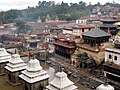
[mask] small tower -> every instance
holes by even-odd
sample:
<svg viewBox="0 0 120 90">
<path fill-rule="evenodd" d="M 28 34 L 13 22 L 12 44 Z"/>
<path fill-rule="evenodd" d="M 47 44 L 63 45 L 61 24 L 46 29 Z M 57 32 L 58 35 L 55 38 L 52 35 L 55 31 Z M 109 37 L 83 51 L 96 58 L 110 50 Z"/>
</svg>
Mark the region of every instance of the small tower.
<svg viewBox="0 0 120 90">
<path fill-rule="evenodd" d="M 45 21 L 48 22 L 52 21 L 51 20 L 50 16 L 48 15 L 50 14 L 48 14 Z"/>
<path fill-rule="evenodd" d="M 109 85 L 106 81 L 104 84 L 102 84 L 95 89 L 97 90 L 115 90 L 113 86 Z"/>
<path fill-rule="evenodd" d="M 20 83 L 20 81 L 18 76 L 21 72 L 22 70 L 26 69 L 26 65 L 22 59 L 21 60 L 20 55 L 16 54 L 13 54 L 11 59 L 8 64 L 7 64 L 5 68 L 7 72 L 7 80 L 10 84 L 15 85 L 21 84 Z"/>
<path fill-rule="evenodd" d="M 39 15 L 37 22 L 42 22 L 41 18 L 40 17 Z"/>
<path fill-rule="evenodd" d="M 8 63 L 11 58 L 11 55 L 8 53 L 7 52 L 5 48 L 0 48 L 0 75 L 4 75 L 5 73 L 4 66 Z"/>
<path fill-rule="evenodd" d="M 29 62 L 28 66 L 26 70 L 22 71 L 22 74 L 18 76 L 21 78 L 21 79 L 23 87 L 23 90 L 43 90 L 46 88 L 44 87 L 48 85 L 49 74 L 48 76 L 47 71 L 42 70 L 42 66 L 41 68 L 39 61 L 36 59 L 32 60 L 32 58 Z"/>
<path fill-rule="evenodd" d="M 32 49 L 34 49 L 39 48 L 39 44 L 40 40 L 36 38 L 39 36 L 32 34 L 34 35 L 30 35 L 28 39 L 27 41 L 26 39 L 27 44 L 27 48 Z"/>
<path fill-rule="evenodd" d="M 48 87 L 47 85 L 46 88 L 49 90 L 77 90 L 77 88 L 72 81 L 71 81 L 67 78 L 67 74 L 66 73 L 62 71 L 63 72 L 60 72 L 56 73 L 55 78 L 50 82 L 49 83 Z"/>
</svg>

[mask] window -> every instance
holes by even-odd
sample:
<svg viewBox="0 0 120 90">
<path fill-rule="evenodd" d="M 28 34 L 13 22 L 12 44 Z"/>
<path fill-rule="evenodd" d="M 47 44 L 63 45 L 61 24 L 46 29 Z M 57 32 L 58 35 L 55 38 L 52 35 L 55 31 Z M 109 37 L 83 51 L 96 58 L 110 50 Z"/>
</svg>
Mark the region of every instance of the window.
<svg viewBox="0 0 120 90">
<path fill-rule="evenodd" d="M 117 56 L 114 56 L 114 60 L 117 60 Z"/>
<path fill-rule="evenodd" d="M 82 29 L 82 32 L 84 32 L 84 29 Z"/>
<path fill-rule="evenodd" d="M 111 57 L 113 56 L 109 55 L 109 59 L 113 58 Z"/>
</svg>

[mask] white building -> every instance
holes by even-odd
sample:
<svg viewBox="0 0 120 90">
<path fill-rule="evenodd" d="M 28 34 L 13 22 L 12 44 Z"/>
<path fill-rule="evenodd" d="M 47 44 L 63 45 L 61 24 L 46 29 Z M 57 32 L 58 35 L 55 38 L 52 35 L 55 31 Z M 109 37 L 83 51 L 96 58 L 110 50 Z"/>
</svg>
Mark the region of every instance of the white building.
<svg viewBox="0 0 120 90">
<path fill-rule="evenodd" d="M 105 49 L 105 57 L 104 72 L 104 76 L 113 81 L 118 82 L 120 83 L 120 34 L 118 35 L 117 36 L 114 41 L 113 43 L 114 45 L 110 47 Z"/>
<path fill-rule="evenodd" d="M 54 41 L 54 35 L 48 35 L 46 36 L 45 37 L 45 42 L 48 43 L 53 43 Z"/>
<path fill-rule="evenodd" d="M 63 72 L 60 72 L 56 73 L 55 78 L 51 81 L 50 81 L 48 86 L 45 87 L 49 90 L 77 90 L 77 88 L 72 81 L 71 81 L 67 78 L 67 74 L 66 73 L 62 71 Z"/>
<path fill-rule="evenodd" d="M 21 79 L 23 87 L 23 90 L 44 90 L 45 86 L 47 86 L 48 82 L 49 74 L 48 76 L 47 71 L 43 70 L 41 66 L 40 65 L 39 61 L 36 59 L 32 60 L 32 58 L 29 62 L 28 67 L 27 66 L 26 70 L 22 71 L 22 74 L 18 76 L 21 78 Z"/>
<path fill-rule="evenodd" d="M 4 66 L 10 61 L 11 57 L 12 56 L 8 53 L 7 52 L 5 48 L 0 48 L 0 75 L 1 75 L 5 74 Z"/>
<path fill-rule="evenodd" d="M 63 30 L 63 34 L 72 34 L 78 36 L 82 36 L 83 33 L 91 30 L 91 29 L 97 27 L 93 24 L 76 24 L 76 25 L 68 27 L 69 26 L 64 27 Z"/>
<path fill-rule="evenodd" d="M 7 65 L 6 64 L 5 68 L 7 71 L 7 80 L 10 84 L 15 85 L 21 84 L 20 83 L 18 75 L 21 73 L 22 70 L 26 69 L 26 65 L 22 59 L 21 60 L 20 55 L 16 54 L 13 54 L 11 59 Z"/>
</svg>

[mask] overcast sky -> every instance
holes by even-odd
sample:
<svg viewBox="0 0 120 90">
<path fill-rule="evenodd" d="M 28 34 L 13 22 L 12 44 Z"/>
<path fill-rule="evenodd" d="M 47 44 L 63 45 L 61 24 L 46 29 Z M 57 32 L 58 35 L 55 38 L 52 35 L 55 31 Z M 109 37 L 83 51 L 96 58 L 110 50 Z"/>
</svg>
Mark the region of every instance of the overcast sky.
<svg viewBox="0 0 120 90">
<path fill-rule="evenodd" d="M 28 7 L 29 6 L 36 6 L 40 0 L 4 0 L 0 0 L 0 10 L 5 11 L 5 10 L 16 9 L 24 9 Z M 83 1 L 87 3 L 92 2 L 94 4 L 98 2 L 102 3 L 103 4 L 109 1 L 109 2 L 113 2 L 114 1 L 118 3 L 120 3 L 120 0 L 63 0 L 64 2 L 71 3 L 71 2 L 74 3 L 76 2 L 77 3 L 81 1 Z M 51 1 L 55 1 L 56 3 L 60 2 L 60 3 L 63 1 L 57 0 L 52 0 Z M 50 0 L 44 0 L 45 1 L 50 1 Z M 42 2 L 43 0 L 41 0 Z"/>
</svg>

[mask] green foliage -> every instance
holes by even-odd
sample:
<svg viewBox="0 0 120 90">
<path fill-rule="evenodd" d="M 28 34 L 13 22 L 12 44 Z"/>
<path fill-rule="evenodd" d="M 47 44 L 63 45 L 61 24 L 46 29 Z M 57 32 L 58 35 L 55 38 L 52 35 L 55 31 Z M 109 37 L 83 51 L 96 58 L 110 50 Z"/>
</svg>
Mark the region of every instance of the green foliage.
<svg viewBox="0 0 120 90">
<path fill-rule="evenodd" d="M 81 1 L 78 3 L 70 3 L 70 4 L 62 2 L 63 3 L 59 3 L 55 5 L 53 2 L 49 1 L 50 2 L 44 1 L 39 1 L 38 4 L 38 6 L 34 7 L 29 7 L 28 5 L 28 8 L 23 10 L 18 10 L 14 9 L 4 12 L 0 12 L 0 23 L 9 23 L 17 21 L 15 20 L 28 21 L 37 21 L 38 18 L 41 17 L 41 20 L 44 21 L 45 21 L 45 20 L 48 14 L 52 20 L 55 20 L 57 16 L 60 20 L 72 20 L 80 18 L 82 16 L 88 16 L 92 10 L 95 6 L 101 6 L 101 5 L 98 1 L 98 3 L 94 5 L 88 4 L 90 5 L 86 5 L 86 3 L 82 1 Z M 120 4 L 116 3 L 107 3 L 104 5 L 108 5 L 116 7 L 120 8 Z"/>
<path fill-rule="evenodd" d="M 16 20 L 15 23 L 17 24 L 15 24 L 17 28 L 17 32 L 18 34 L 21 33 L 25 33 L 29 30 L 31 30 L 33 29 L 29 26 L 25 25 L 25 22 L 20 20 Z"/>
</svg>

